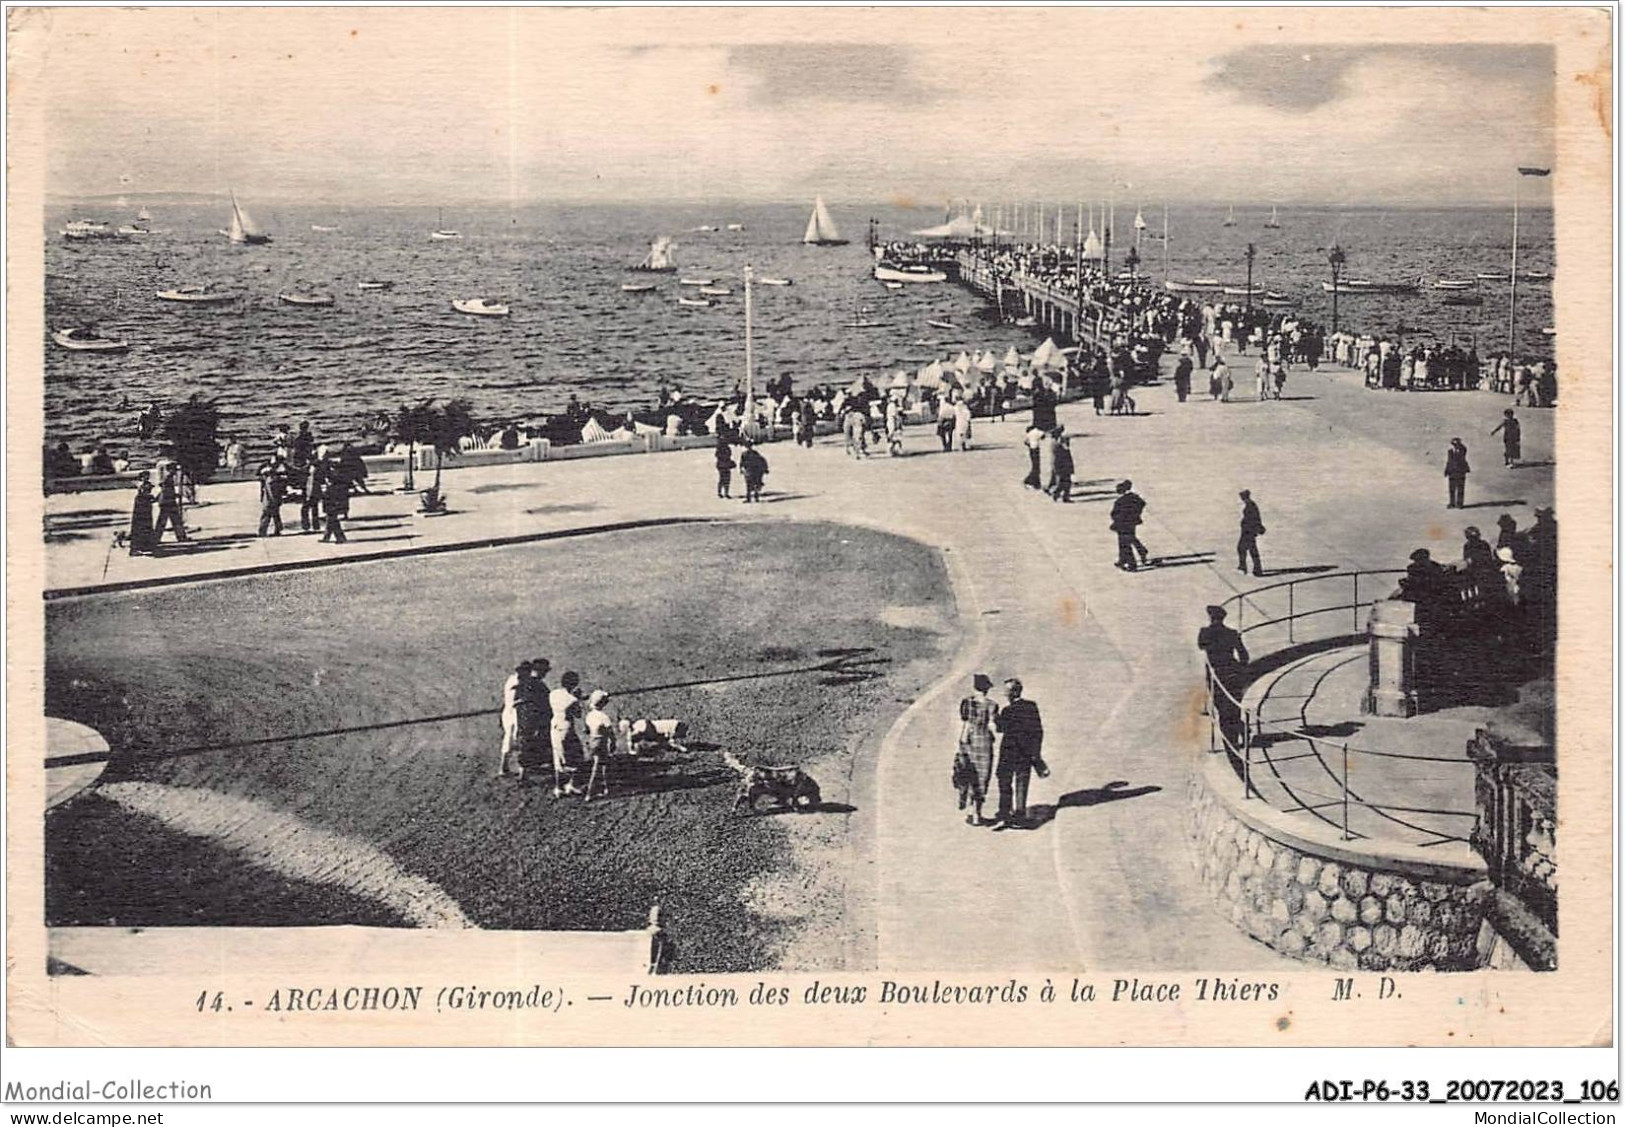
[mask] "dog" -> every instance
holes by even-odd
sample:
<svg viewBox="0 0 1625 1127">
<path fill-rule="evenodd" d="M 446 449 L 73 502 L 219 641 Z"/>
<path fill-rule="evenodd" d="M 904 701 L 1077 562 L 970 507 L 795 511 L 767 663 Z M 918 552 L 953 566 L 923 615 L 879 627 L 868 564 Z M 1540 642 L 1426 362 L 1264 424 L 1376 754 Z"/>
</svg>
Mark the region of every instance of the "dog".
<svg viewBox="0 0 1625 1127">
<path fill-rule="evenodd" d="M 725 764 L 740 777 L 734 804 L 734 810 L 744 807 L 754 812 L 762 810 L 757 801 L 765 796 L 771 800 L 775 809 L 788 809 L 803 813 L 818 810 L 821 805 L 821 793 L 818 784 L 798 767 L 755 767 L 746 764 L 725 750 L 721 755 Z"/>
<path fill-rule="evenodd" d="M 633 721 L 622 719 L 617 725 L 620 737 L 619 744 L 634 756 L 666 750 L 686 753 L 689 727 L 686 721 L 675 719 L 645 719 Z"/>
<path fill-rule="evenodd" d="M 118 550 L 128 547 L 128 531 L 122 530 L 115 530 L 112 535 L 112 550 Z"/>
</svg>

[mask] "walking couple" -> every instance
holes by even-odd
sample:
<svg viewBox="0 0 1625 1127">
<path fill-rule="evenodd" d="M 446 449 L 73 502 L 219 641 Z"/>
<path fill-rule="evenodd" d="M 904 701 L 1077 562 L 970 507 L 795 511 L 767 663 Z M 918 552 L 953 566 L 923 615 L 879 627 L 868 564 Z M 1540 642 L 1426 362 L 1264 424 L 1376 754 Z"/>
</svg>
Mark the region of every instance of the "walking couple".
<svg viewBox="0 0 1625 1127">
<path fill-rule="evenodd" d="M 991 697 L 994 681 L 980 672 L 973 677 L 973 694 L 962 699 L 959 704 L 960 732 L 953 764 L 953 780 L 960 810 L 967 810 L 967 825 L 1022 828 L 1028 824 L 1027 803 L 1030 775 L 1036 771 L 1040 778 L 1048 777 L 1049 769 L 1042 757 L 1043 729 L 1037 704 L 1024 698 L 1022 682 L 1012 677 L 1003 683 L 1006 703 L 1002 706 Z M 998 814 L 991 822 L 984 817 L 983 809 L 990 781 L 996 777 L 998 785 Z M 993 750 L 998 736 L 997 768 Z"/>
</svg>

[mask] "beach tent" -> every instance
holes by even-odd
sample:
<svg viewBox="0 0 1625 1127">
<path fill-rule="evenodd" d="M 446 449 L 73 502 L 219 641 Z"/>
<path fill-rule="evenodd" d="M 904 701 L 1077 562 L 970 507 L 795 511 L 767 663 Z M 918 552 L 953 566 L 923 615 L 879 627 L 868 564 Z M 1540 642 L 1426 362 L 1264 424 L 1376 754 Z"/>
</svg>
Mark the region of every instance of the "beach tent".
<svg viewBox="0 0 1625 1127">
<path fill-rule="evenodd" d="M 909 377 L 905 371 L 899 370 L 893 378 L 890 385 L 891 389 L 896 389 L 907 390 L 910 385 Z"/>
<path fill-rule="evenodd" d="M 1036 368 L 1047 366 L 1056 354 L 1058 350 L 1053 338 L 1048 338 L 1036 349 L 1031 358 L 1031 365 Z"/>
<path fill-rule="evenodd" d="M 991 350 L 982 353 L 976 364 L 977 371 L 984 373 L 991 373 L 996 370 L 997 364 Z"/>
<path fill-rule="evenodd" d="M 588 421 L 581 431 L 581 442 L 588 443 L 611 441 L 611 436 L 599 422 L 596 417 L 589 417 Z"/>
<path fill-rule="evenodd" d="M 940 361 L 934 361 L 920 369 L 917 378 L 917 384 L 923 388 L 937 389 L 941 387 L 943 383 L 944 370 Z"/>
<path fill-rule="evenodd" d="M 1013 344 L 1007 351 L 1003 358 L 1003 366 L 1007 368 L 1016 369 L 1020 367 L 1020 358 L 1018 353 Z"/>
<path fill-rule="evenodd" d="M 961 351 L 953 363 L 953 368 L 960 373 L 966 373 L 971 367 L 971 360 L 966 352 Z"/>
</svg>

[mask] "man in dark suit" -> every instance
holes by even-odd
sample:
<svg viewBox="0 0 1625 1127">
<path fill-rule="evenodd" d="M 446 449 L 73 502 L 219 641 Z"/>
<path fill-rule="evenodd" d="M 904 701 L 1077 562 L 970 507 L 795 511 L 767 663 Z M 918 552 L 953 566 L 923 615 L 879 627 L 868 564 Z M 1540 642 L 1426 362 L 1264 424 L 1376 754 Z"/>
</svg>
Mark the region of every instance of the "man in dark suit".
<svg viewBox="0 0 1625 1127">
<path fill-rule="evenodd" d="M 999 793 L 996 825 L 1018 826 L 1025 822 L 1030 775 L 1035 769 L 1041 778 L 1048 776 L 1049 770 L 1042 758 L 1043 728 L 1038 708 L 1034 702 L 1024 699 L 1022 682 L 1012 677 L 1004 682 L 1008 704 L 995 717 L 995 726 L 1002 735 L 996 772 Z"/>
<path fill-rule="evenodd" d="M 1266 531 L 1258 505 L 1252 500 L 1250 491 L 1242 490 L 1239 495 L 1243 505 L 1240 526 L 1240 535 L 1237 543 L 1238 571 L 1246 573 L 1249 556 L 1251 560 L 1253 574 L 1260 577 L 1264 575 L 1257 546 L 1257 537 Z"/>
<path fill-rule="evenodd" d="M 1471 471 L 1467 458 L 1467 449 L 1460 438 L 1452 438 L 1444 470 L 1448 485 L 1448 499 L 1447 508 L 1464 508 L 1465 480 Z"/>
<path fill-rule="evenodd" d="M 1118 496 L 1113 505 L 1110 516 L 1110 527 L 1117 536 L 1118 544 L 1118 556 L 1115 566 L 1126 571 L 1137 571 L 1135 555 L 1137 551 L 1140 565 L 1149 565 L 1149 551 L 1138 538 L 1137 529 L 1142 522 L 1146 502 L 1132 491 L 1132 481 L 1124 480 L 1116 485 Z"/>
<path fill-rule="evenodd" d="M 1239 675 L 1249 663 L 1249 655 L 1239 633 L 1224 624 L 1227 613 L 1222 606 L 1211 605 L 1206 608 L 1210 623 L 1198 631 L 1197 644 L 1205 656 L 1209 674 L 1210 697 L 1222 735 L 1229 746 L 1235 749 L 1241 745 L 1243 737 L 1239 703 L 1236 695 L 1239 691 Z"/>
<path fill-rule="evenodd" d="M 1056 425 L 1056 414 L 1057 396 L 1051 388 L 1047 377 L 1041 374 L 1035 377 L 1032 393 L 1032 426 L 1044 432 L 1052 431 Z"/>
</svg>

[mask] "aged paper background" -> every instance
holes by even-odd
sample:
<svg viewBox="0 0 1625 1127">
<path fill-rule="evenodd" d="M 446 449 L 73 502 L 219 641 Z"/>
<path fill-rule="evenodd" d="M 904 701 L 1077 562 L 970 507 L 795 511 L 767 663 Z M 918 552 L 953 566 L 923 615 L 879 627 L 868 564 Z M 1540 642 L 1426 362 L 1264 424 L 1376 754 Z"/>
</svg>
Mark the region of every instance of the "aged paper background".
<svg viewBox="0 0 1625 1127">
<path fill-rule="evenodd" d="M 1268 1004 L 1067 1006 L 1063 995 L 1076 974 L 1106 989 L 1121 972 L 1053 968 L 1063 1001 L 991 1008 L 845 1006 L 628 1011 L 618 1006 L 574 1008 L 560 1015 L 440 1013 L 323 1016 L 321 1021 L 274 1020 L 242 1011 L 200 1015 L 193 1004 L 202 990 L 262 998 L 289 980 L 257 970 L 252 958 L 201 937 L 167 975 L 122 978 L 46 977 L 42 879 L 42 513 L 37 460 L 43 431 L 41 385 L 44 156 L 53 142 L 42 125 L 48 101 L 74 94 L 41 81 L 59 26 L 48 10 L 10 12 L 7 351 L 8 521 L 7 779 L 7 1038 L 18 1045 L 1097 1045 L 1577 1045 L 1607 1043 L 1612 1028 L 1614 892 L 1611 691 L 1613 309 L 1610 25 L 1607 12 L 1575 9 L 1203 9 L 1150 12 L 1103 10 L 1056 12 L 1057 25 L 1085 18 L 1094 35 L 1132 34 L 1149 20 L 1179 25 L 1178 39 L 1212 48 L 1258 43 L 1551 43 L 1557 50 L 1555 198 L 1557 257 L 1562 261 L 1554 287 L 1562 384 L 1557 443 L 1563 529 L 1559 693 L 1562 916 L 1561 965 L 1555 973 L 1400 974 L 1397 1000 L 1332 1001 L 1333 970 L 1308 966 L 1280 981 L 1280 1001 Z M 532 976 L 574 997 L 624 993 L 628 983 L 581 975 L 571 966 L 535 967 L 487 935 L 405 933 L 389 954 L 357 948 L 341 933 L 310 944 L 301 981 L 366 985 L 453 985 Z M 744 20 L 788 38 L 807 28 L 808 11 L 690 10 L 695 32 Z M 874 986 L 882 977 L 929 986 L 939 975 L 921 974 L 743 975 L 727 983 L 744 995 L 759 981 L 788 986 L 796 998 L 812 982 Z M 878 35 L 898 20 L 954 32 L 955 12 L 893 9 L 863 14 Z M 163 50 L 181 13 L 150 9 L 151 37 L 124 44 L 129 51 Z M 1028 75 L 1036 112 L 1042 112 L 1040 75 Z M 507 15 L 470 12 L 489 29 Z M 1036 991 L 1045 974 L 1012 974 Z M 290 8 L 277 15 L 290 23 L 314 17 Z M 556 46 L 559 66 L 570 66 L 570 43 Z M 944 147 L 974 148 L 974 139 L 944 138 Z M 203 90 L 175 90 L 176 97 L 209 97 Z M 1164 974 L 1158 980 L 1190 980 L 1193 974 Z M 399 59 L 406 74 L 421 60 Z"/>
</svg>

